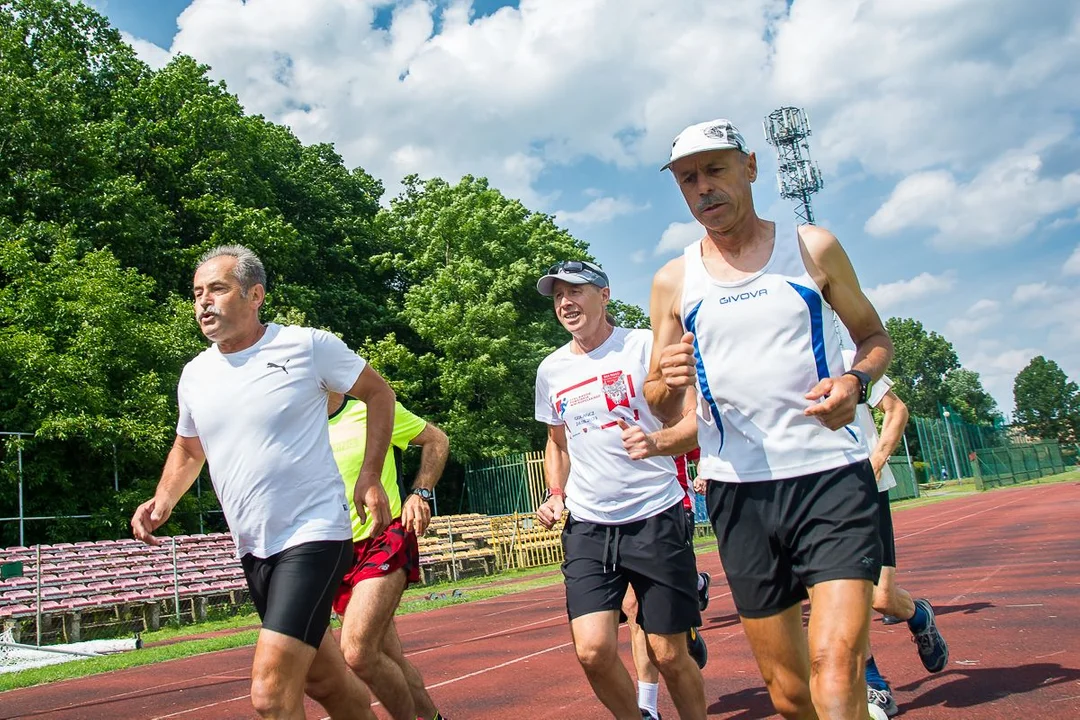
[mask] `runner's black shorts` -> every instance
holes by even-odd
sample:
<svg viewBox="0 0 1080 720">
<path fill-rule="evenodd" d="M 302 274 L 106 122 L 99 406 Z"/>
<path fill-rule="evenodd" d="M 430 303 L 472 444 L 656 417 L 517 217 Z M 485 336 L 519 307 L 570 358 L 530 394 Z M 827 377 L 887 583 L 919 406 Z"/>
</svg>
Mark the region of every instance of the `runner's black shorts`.
<svg viewBox="0 0 1080 720">
<path fill-rule="evenodd" d="M 708 482 L 707 505 L 725 572 L 739 615 L 750 618 L 770 617 L 808 598 L 807 588 L 822 582 L 841 579 L 862 579 L 877 583 L 882 562 L 882 546 L 879 528 L 879 507 L 875 477 L 869 460 L 796 478 L 771 481 L 736 483 Z"/>
<path fill-rule="evenodd" d="M 299 544 L 264 559 L 246 553 L 241 561 L 253 602 L 260 616 L 264 628 L 292 637 L 318 648 L 329 625 L 331 606 L 334 596 L 353 560 L 353 544 L 351 540 L 338 541 L 318 541 Z"/>
<path fill-rule="evenodd" d="M 679 634 L 701 625 L 696 586 L 696 560 L 686 516 L 680 501 L 657 515 L 641 520 L 619 525 L 604 525 L 568 518 L 562 536 L 565 558 L 562 568 L 565 581 L 568 615 L 571 620 L 594 612 L 620 610 L 628 585 L 632 586 L 638 601 L 637 622 L 646 632 L 654 634 Z"/>
<path fill-rule="evenodd" d="M 882 560 L 882 566 L 896 568 L 896 556 L 894 530 L 888 491 L 878 492 L 879 533 L 883 549 Z"/>
</svg>

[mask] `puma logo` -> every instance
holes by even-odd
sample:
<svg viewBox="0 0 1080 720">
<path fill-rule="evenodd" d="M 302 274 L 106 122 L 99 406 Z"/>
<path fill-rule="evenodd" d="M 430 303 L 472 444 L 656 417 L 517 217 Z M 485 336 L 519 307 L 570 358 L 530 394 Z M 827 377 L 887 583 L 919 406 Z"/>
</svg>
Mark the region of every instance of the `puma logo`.
<svg viewBox="0 0 1080 720">
<path fill-rule="evenodd" d="M 278 364 L 271 362 L 267 362 L 267 368 L 277 368 L 281 370 L 286 374 L 289 374 L 286 366 L 290 359 L 286 359 L 283 364 Z"/>
</svg>

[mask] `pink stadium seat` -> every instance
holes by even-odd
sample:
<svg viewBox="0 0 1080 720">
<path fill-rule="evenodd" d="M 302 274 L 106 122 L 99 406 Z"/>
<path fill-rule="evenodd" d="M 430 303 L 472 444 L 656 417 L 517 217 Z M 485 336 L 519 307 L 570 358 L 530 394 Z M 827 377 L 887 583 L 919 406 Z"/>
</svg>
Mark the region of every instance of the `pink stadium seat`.
<svg viewBox="0 0 1080 720">
<path fill-rule="evenodd" d="M 90 594 L 90 589 L 87 585 L 80 583 L 74 583 L 76 584 L 66 585 L 61 588 L 69 597 L 85 596 Z"/>
<path fill-rule="evenodd" d="M 108 580 L 99 580 L 88 583 L 89 589 L 93 591 L 108 591 L 114 589 L 114 585 L 112 581 Z"/>
<path fill-rule="evenodd" d="M 87 582 L 111 577 L 111 573 L 105 570 L 95 569 L 91 570 L 87 570 L 81 574 Z"/>
<path fill-rule="evenodd" d="M 23 617 L 32 615 L 36 613 L 35 609 L 29 605 L 25 604 L 14 604 L 0 607 L 0 618 L 7 617 Z"/>
<path fill-rule="evenodd" d="M 54 574 L 42 573 L 40 577 L 41 584 L 44 586 L 49 585 L 61 585 L 62 581 L 60 577 Z"/>
<path fill-rule="evenodd" d="M 57 600 L 43 600 L 41 604 L 41 613 L 57 612 L 63 609 L 63 603 Z"/>
<path fill-rule="evenodd" d="M 5 598 L 10 601 L 19 602 L 31 602 L 35 597 L 35 592 L 28 590 L 18 589 L 20 590 L 6 590 L 4 593 Z"/>
<path fill-rule="evenodd" d="M 75 543 L 69 543 L 63 542 L 61 543 L 56 543 L 51 546 L 54 550 L 65 549 L 70 549 L 75 547 Z M 47 546 L 42 546 L 43 550 Z"/>
<path fill-rule="evenodd" d="M 193 594 L 205 594 L 214 590 L 211 584 L 204 582 L 199 582 L 188 586 L 187 591 Z"/>
<path fill-rule="evenodd" d="M 74 543 L 74 547 L 79 548 L 89 547 L 91 548 L 96 547 L 99 543 L 92 541 L 80 541 Z"/>
<path fill-rule="evenodd" d="M 41 588 L 41 598 L 50 599 L 56 600 L 66 596 L 61 587 L 57 586 L 46 586 Z"/>
</svg>

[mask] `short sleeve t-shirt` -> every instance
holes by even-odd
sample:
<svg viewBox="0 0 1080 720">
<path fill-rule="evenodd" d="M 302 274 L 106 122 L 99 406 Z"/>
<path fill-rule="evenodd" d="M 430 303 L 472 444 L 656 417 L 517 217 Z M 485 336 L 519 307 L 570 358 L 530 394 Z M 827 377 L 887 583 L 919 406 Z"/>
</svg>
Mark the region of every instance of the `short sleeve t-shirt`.
<svg viewBox="0 0 1080 720">
<path fill-rule="evenodd" d="M 304 542 L 350 539 L 349 513 L 340 474 L 330 448 L 326 414 L 327 391 L 347 392 L 367 365 L 336 336 L 316 329 L 270 324 L 256 345 L 239 352 L 224 354 L 214 344 L 185 366 L 178 385 L 179 418 L 176 431 L 179 436 L 198 437 L 208 460 L 212 481 L 241 558 L 248 553 L 263 559 Z"/>
<path fill-rule="evenodd" d="M 674 460 L 669 457 L 655 457 L 637 461 L 631 459 L 622 444 L 619 419 L 638 425 L 647 433 L 658 431 L 663 426 L 649 409 L 641 393 L 651 355 L 652 331 L 615 328 L 609 338 L 599 347 L 587 354 L 573 354 L 568 343 L 544 359 L 538 368 L 535 389 L 535 418 L 546 425 L 564 425 L 570 462 L 565 501 L 567 509 L 575 519 L 602 524 L 622 524 L 653 516 L 681 501 L 686 495 L 677 482 Z"/>
<path fill-rule="evenodd" d="M 354 489 L 365 457 L 367 422 L 367 408 L 364 402 L 349 398 L 341 409 L 329 419 L 330 441 L 336 463 L 344 482 L 345 494 L 349 504 L 353 540 L 358 541 L 371 537 L 373 520 L 369 515 L 364 523 L 360 522 L 354 502 Z M 411 440 L 421 433 L 426 426 L 426 422 L 403 407 L 400 403 L 396 403 L 393 429 L 391 439 L 391 448 L 405 449 Z M 389 498 L 392 519 L 400 517 L 402 510 L 402 499 L 399 491 L 396 465 L 392 450 L 387 453 L 382 466 L 381 479 L 382 485 Z"/>
<path fill-rule="evenodd" d="M 870 395 L 866 404 L 858 404 L 856 412 L 856 425 L 868 450 L 872 453 L 879 440 L 879 434 L 870 408 L 878 406 L 893 386 L 893 381 L 884 375 L 872 385 Z M 880 476 L 877 480 L 878 492 L 886 492 L 898 484 L 887 462 L 883 467 Z M 843 353 L 845 368 L 849 369 L 853 366 L 855 352 L 845 349 Z"/>
</svg>

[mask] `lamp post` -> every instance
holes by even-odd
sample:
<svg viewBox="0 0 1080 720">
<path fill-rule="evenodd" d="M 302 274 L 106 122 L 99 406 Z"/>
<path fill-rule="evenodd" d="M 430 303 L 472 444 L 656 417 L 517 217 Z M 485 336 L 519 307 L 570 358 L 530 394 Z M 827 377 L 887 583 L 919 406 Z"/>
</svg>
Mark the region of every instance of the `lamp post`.
<svg viewBox="0 0 1080 720">
<path fill-rule="evenodd" d="M 958 459 L 949 421 L 950 413 L 948 410 L 943 410 L 943 415 L 952 456 L 954 464 L 954 476 L 958 481 L 960 478 L 960 473 Z"/>
</svg>

